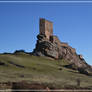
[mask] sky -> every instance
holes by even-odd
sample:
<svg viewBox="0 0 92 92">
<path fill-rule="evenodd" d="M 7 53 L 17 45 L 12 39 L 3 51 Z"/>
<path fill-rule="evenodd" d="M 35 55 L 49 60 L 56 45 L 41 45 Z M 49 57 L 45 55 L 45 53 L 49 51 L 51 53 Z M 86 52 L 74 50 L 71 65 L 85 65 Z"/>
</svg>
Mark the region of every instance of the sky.
<svg viewBox="0 0 92 92">
<path fill-rule="evenodd" d="M 18 3 L 0 2 L 0 53 L 9 52 L 13 53 L 16 50 L 24 49 L 26 52 L 32 52 L 35 47 L 36 42 L 37 38 L 36 37 L 39 33 L 39 18 L 44 18 L 53 22 L 53 27 L 54 35 L 57 35 L 61 41 L 62 42 L 66 42 L 71 46 L 77 50 L 75 51 L 79 54 L 82 54 L 84 58 L 88 64 L 92 65 L 92 53 L 91 55 L 92 47 L 92 2 L 90 3 L 48 3 L 33 3 L 29 2 L 25 3 L 22 2 Z M 7 1 L 9 0 L 5 0 Z M 68 1 L 70 0 L 66 0 Z"/>
</svg>

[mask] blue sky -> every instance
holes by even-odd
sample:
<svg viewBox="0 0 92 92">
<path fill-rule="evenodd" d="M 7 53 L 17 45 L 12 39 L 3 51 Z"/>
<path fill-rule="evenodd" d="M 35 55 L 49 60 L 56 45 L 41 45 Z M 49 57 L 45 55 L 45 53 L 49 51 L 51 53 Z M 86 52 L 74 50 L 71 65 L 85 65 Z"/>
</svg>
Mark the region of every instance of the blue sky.
<svg viewBox="0 0 92 92">
<path fill-rule="evenodd" d="M 82 54 L 87 62 L 88 63 L 92 65 L 92 53 L 91 55 L 92 47 L 92 3 L 0 3 L 0 53 L 7 52 L 13 52 L 16 50 L 23 49 L 28 52 L 32 52 L 35 47 L 36 42 L 37 38 L 36 37 L 39 32 L 39 18 L 44 18 L 53 22 L 54 30 L 53 30 L 55 35 L 57 35 L 62 42 L 68 42 L 70 46 L 72 46 L 74 49 L 75 47 L 78 54 Z"/>
</svg>

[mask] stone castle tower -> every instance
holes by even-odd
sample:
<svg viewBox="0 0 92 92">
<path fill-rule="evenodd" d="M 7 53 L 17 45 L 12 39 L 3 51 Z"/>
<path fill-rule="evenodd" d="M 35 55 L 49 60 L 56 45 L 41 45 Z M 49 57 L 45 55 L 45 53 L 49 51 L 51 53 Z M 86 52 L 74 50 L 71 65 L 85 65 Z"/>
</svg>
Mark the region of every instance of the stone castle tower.
<svg viewBox="0 0 92 92">
<path fill-rule="evenodd" d="M 42 18 L 41 18 L 39 22 L 39 34 L 37 36 L 37 41 L 36 46 L 33 52 L 32 53 L 33 55 L 38 56 L 45 56 L 56 59 L 63 59 L 68 62 L 72 65 L 73 64 L 75 68 L 72 68 L 72 66 L 69 66 L 73 69 L 83 69 L 81 68 L 87 69 L 88 67 L 88 70 L 86 70 L 87 72 L 90 71 L 88 72 L 92 71 L 92 68 L 87 64 L 82 56 L 77 54 L 76 51 L 77 50 L 68 45 L 68 43 L 62 42 L 61 42 L 57 36 L 53 35 L 53 23 L 50 21 L 46 20 Z"/>
<path fill-rule="evenodd" d="M 40 20 L 39 27 L 40 29 L 39 30 L 41 35 L 45 35 L 48 40 L 50 40 L 50 38 L 53 34 L 53 23 L 50 21 L 46 20 L 42 18 Z"/>
</svg>

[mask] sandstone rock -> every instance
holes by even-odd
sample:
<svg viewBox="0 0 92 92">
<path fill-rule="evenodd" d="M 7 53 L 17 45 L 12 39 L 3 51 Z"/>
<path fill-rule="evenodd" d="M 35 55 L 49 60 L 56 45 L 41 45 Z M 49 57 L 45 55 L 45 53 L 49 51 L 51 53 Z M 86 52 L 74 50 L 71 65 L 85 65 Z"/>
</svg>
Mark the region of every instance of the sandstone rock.
<svg viewBox="0 0 92 92">
<path fill-rule="evenodd" d="M 92 70 L 91 66 L 90 66 L 87 64 L 82 56 L 83 55 L 79 55 L 77 54 L 75 49 L 68 45 L 68 43 L 62 42 L 58 39 L 58 37 L 53 35 L 52 28 L 51 29 L 49 28 L 51 24 L 51 21 L 49 26 L 49 22 L 47 28 L 42 27 L 42 25 L 39 26 L 41 26 L 40 30 L 40 34 L 38 34 L 37 39 L 36 47 L 33 52 L 33 55 L 40 56 L 44 56 L 51 57 L 55 59 L 63 59 L 70 63 L 70 64 L 74 64 L 79 70 L 81 72 L 82 69 L 87 69 L 85 70 L 90 71 L 92 72 Z M 49 35 L 47 31 L 51 31 L 49 33 Z M 42 29 L 44 29 L 43 31 L 42 33 Z M 45 26 L 45 21 L 44 24 Z M 81 69 L 79 68 L 83 68 Z M 46 22 L 47 24 L 47 21 Z M 50 30 L 47 30 L 48 29 Z"/>
<path fill-rule="evenodd" d="M 51 57 L 55 59 L 64 59 L 71 64 L 74 64 L 79 67 L 85 67 L 86 68 L 87 67 L 87 63 L 85 61 L 82 56 L 77 55 L 76 50 L 67 44 L 65 45 L 66 44 L 62 42 L 56 40 L 52 42 L 46 39 L 46 37 L 44 35 L 40 35 L 40 34 L 36 37 L 38 38 L 37 42 L 36 47 L 33 52 L 34 55 L 41 56 L 46 56 Z M 60 44 L 61 43 L 61 46 Z"/>
</svg>

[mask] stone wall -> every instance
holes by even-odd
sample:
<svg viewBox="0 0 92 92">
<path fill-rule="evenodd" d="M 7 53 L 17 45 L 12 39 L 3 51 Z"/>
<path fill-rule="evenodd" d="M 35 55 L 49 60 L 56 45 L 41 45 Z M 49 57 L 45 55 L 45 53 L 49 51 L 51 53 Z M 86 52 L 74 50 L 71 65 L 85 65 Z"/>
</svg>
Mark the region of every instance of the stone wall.
<svg viewBox="0 0 92 92">
<path fill-rule="evenodd" d="M 45 35 L 48 40 L 51 38 L 49 37 L 53 35 L 53 23 L 49 21 L 44 19 L 40 19 L 40 27 L 39 31 L 40 29 L 40 34 L 43 35 Z"/>
<path fill-rule="evenodd" d="M 55 36 L 51 36 L 50 39 L 51 42 L 56 44 L 57 45 L 61 46 L 61 43 L 58 37 L 54 35 Z"/>
<path fill-rule="evenodd" d="M 45 35 L 45 19 L 40 19 L 39 24 L 39 30 L 41 35 Z"/>
</svg>

